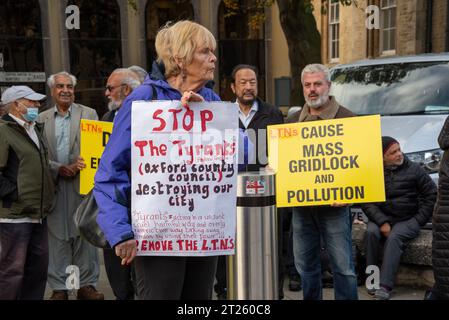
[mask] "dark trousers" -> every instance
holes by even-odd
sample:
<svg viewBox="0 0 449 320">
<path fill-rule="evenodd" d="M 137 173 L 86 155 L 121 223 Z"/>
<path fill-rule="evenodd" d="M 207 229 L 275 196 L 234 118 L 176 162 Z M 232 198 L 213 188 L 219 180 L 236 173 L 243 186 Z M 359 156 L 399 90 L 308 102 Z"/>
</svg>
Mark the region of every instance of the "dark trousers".
<svg viewBox="0 0 449 320">
<path fill-rule="evenodd" d="M 137 256 L 134 261 L 137 286 L 137 295 L 139 300 L 210 300 L 212 297 L 212 293 L 217 262 L 217 256 L 207 257 L 178 257 L 156 256 Z"/>
<path fill-rule="evenodd" d="M 218 256 L 217 268 L 216 273 L 216 283 L 214 289 L 217 296 L 219 295 L 223 295 L 226 293 L 227 289 L 227 256 Z"/>
<path fill-rule="evenodd" d="M 106 272 L 108 279 L 114 294 L 117 300 L 134 300 L 134 295 L 135 291 L 133 281 L 134 276 L 133 273 L 133 263 L 129 266 L 121 266 L 121 258 L 116 255 L 114 250 L 109 248 L 103 250 L 104 260 Z"/>
<path fill-rule="evenodd" d="M 389 236 L 385 240 L 382 264 L 380 271 L 380 284 L 393 288 L 401 257 L 405 248 L 409 241 L 417 237 L 420 231 L 420 227 L 416 219 L 413 218 L 408 220 L 397 223 L 393 225 Z M 367 266 L 372 265 L 378 265 L 379 259 L 379 246 L 380 242 L 383 237 L 380 232 L 379 226 L 369 220 L 367 227 L 366 240 L 367 250 Z"/>
<path fill-rule="evenodd" d="M 48 250 L 48 236 L 46 219 L 42 224 L 38 223 L 0 223 L 0 300 L 43 300 L 46 284 L 49 255 Z"/>
</svg>

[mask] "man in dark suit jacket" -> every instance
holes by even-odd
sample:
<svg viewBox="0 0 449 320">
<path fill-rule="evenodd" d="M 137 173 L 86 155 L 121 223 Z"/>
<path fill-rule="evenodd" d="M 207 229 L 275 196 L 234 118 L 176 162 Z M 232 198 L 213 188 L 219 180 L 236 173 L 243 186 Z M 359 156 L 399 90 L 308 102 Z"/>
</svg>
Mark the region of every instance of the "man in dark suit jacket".
<svg viewBox="0 0 449 320">
<path fill-rule="evenodd" d="M 255 162 L 246 165 L 245 171 L 257 171 L 268 164 L 267 151 L 267 126 L 277 124 L 283 124 L 283 116 L 281 112 L 277 107 L 265 102 L 257 97 L 258 92 L 257 73 L 256 67 L 244 64 L 240 64 L 235 67 L 232 72 L 232 76 L 231 89 L 236 96 L 239 107 L 239 127 L 251 141 L 255 150 L 247 153 L 255 156 Z M 220 255 L 216 272 L 217 281 L 215 288 L 218 298 L 226 298 L 226 257 Z M 282 283 L 280 284 L 280 296 L 283 296 Z"/>
<path fill-rule="evenodd" d="M 256 67 L 250 65 L 240 64 L 233 68 L 231 88 L 237 99 L 236 101 L 239 105 L 239 126 L 253 142 L 255 149 L 253 154 L 256 155 L 256 163 L 247 165 L 247 171 L 257 171 L 261 168 L 266 166 L 268 162 L 267 155 L 267 126 L 284 123 L 282 112 L 277 107 L 265 102 L 257 96 L 258 92 L 257 73 Z"/>
</svg>

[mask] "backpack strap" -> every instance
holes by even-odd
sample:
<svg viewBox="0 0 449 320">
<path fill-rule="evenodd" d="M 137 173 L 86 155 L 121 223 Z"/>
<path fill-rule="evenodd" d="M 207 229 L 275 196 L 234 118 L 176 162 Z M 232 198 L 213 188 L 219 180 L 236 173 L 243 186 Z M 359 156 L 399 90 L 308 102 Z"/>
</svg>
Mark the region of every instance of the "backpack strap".
<svg viewBox="0 0 449 320">
<path fill-rule="evenodd" d="M 157 92 L 155 87 L 149 84 L 145 84 L 150 87 L 151 87 L 152 93 L 149 100 L 156 100 L 157 98 Z"/>
</svg>

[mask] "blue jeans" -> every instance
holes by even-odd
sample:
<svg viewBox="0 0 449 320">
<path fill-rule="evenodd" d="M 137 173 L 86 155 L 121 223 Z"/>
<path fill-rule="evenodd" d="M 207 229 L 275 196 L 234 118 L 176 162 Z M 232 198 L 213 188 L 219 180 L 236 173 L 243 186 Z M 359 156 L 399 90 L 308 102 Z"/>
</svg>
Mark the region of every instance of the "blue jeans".
<svg viewBox="0 0 449 320">
<path fill-rule="evenodd" d="M 357 283 L 357 278 L 355 272 L 352 250 L 351 221 L 348 207 L 338 208 L 324 207 L 297 207 L 293 208 L 292 224 L 293 230 L 293 245 L 295 265 L 301 277 L 304 300 L 322 300 L 322 294 L 321 272 L 320 251 L 320 236 L 323 237 L 330 260 L 333 273 L 335 300 L 358 300 Z"/>
</svg>

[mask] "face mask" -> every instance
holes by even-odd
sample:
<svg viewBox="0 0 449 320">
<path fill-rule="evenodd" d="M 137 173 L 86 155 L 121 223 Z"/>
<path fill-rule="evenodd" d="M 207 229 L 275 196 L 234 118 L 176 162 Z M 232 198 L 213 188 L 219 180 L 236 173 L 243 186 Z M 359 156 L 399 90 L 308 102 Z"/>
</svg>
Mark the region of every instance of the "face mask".
<svg viewBox="0 0 449 320">
<path fill-rule="evenodd" d="M 23 115 L 24 119 L 29 122 L 33 122 L 38 116 L 38 108 L 37 108 L 31 107 L 33 108 L 27 108 L 27 113 Z"/>
</svg>

